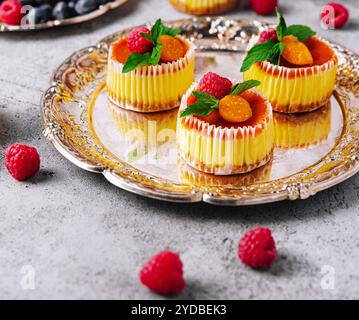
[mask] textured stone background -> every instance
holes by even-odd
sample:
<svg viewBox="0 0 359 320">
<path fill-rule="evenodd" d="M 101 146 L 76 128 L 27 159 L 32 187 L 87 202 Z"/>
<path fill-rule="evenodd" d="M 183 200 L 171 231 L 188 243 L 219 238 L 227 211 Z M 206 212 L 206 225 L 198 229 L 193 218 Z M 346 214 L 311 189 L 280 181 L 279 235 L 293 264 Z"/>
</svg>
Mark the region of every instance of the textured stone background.
<svg viewBox="0 0 359 320">
<path fill-rule="evenodd" d="M 113 187 L 102 176 L 85 172 L 64 159 L 42 135 L 39 113 L 39 101 L 55 68 L 75 50 L 95 43 L 103 37 L 122 28 L 153 20 L 160 16 L 168 20 L 187 16 L 175 11 L 163 0 L 130 0 L 124 7 L 94 21 L 77 26 L 32 33 L 0 34 L 0 240 L 0 298 L 85 298 L 116 299 L 159 298 L 139 285 L 137 278 L 139 268 L 146 259 L 158 250 L 168 247 L 181 252 L 188 287 L 179 298 L 218 298 L 222 299 L 263 298 L 359 298 L 359 206 L 358 202 L 359 180 L 357 176 L 308 200 L 242 208 L 220 208 L 203 204 L 185 205 L 165 203 L 140 197 Z M 353 17 L 350 24 L 344 30 L 326 31 L 320 29 L 318 19 L 319 10 L 324 1 L 294 0 L 281 0 L 282 10 L 290 23 L 306 23 L 318 30 L 319 34 L 343 44 L 359 53 L 358 8 L 356 0 L 345 1 Z M 271 270 L 264 272 L 251 271 L 239 263 L 236 254 L 237 241 L 244 231 L 256 225 L 265 225 L 272 228 L 281 256 Z M 42 169 L 40 174 L 30 182 L 20 183 L 14 181 L 4 169 L 4 147 L 18 141 L 36 146 L 42 157 Z M 20 285 L 22 267 L 29 264 L 35 269 L 36 290 L 23 290 Z M 321 268 L 327 264 L 335 269 L 335 290 L 321 289 Z M 234 17 L 257 18 L 251 11 L 239 11 L 228 15 Z"/>
</svg>

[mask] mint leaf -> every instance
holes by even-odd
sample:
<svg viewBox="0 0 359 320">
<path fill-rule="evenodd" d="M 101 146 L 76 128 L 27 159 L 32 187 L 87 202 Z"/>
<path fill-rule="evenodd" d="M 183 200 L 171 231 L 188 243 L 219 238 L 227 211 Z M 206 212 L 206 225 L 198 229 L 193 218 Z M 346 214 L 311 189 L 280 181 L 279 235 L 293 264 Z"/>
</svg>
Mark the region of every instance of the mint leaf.
<svg viewBox="0 0 359 320">
<path fill-rule="evenodd" d="M 280 61 L 280 57 L 285 47 L 285 46 L 282 42 L 278 42 L 272 49 L 272 56 L 270 60 L 272 60 L 272 61 L 275 65 L 279 65 Z"/>
<path fill-rule="evenodd" d="M 239 83 L 233 86 L 230 93 L 232 95 L 239 95 L 245 91 L 252 88 L 260 85 L 261 83 L 260 81 L 256 80 L 250 80 Z"/>
<path fill-rule="evenodd" d="M 316 33 L 310 27 L 303 25 L 292 25 L 287 27 L 286 23 L 283 17 L 277 8 L 276 9 L 276 13 L 279 20 L 279 23 L 276 30 L 277 32 L 277 36 L 279 41 L 282 41 L 283 37 L 287 35 L 292 35 L 298 38 L 298 40 L 302 42 L 306 40 L 310 37 L 315 35 Z"/>
<path fill-rule="evenodd" d="M 204 92 L 197 92 L 195 91 L 191 93 L 196 97 L 194 98 L 196 98 L 201 101 L 201 102 L 210 104 L 218 107 L 219 101 L 220 100 L 211 95 Z"/>
<path fill-rule="evenodd" d="M 211 104 L 205 103 L 201 101 L 197 101 L 197 102 L 189 106 L 181 113 L 180 118 L 192 115 L 196 115 L 205 116 L 209 114 L 216 109 L 211 106 Z"/>
<path fill-rule="evenodd" d="M 161 56 L 161 51 L 162 53 L 163 45 L 159 43 L 153 49 L 151 56 L 148 62 L 148 64 L 153 65 L 155 65 L 159 63 Z"/>
<path fill-rule="evenodd" d="M 122 71 L 123 73 L 127 73 L 141 66 L 148 65 L 151 58 L 151 53 L 140 54 L 138 53 L 134 53 L 130 55 L 125 64 Z"/>
<path fill-rule="evenodd" d="M 284 34 L 287 28 L 286 23 L 283 17 L 277 8 L 276 9 L 276 13 L 279 20 L 279 23 L 276 29 L 277 33 L 277 37 L 279 41 L 282 41 L 283 37 Z"/>
<path fill-rule="evenodd" d="M 187 107 L 179 117 L 183 117 L 191 115 L 199 115 L 204 116 L 209 114 L 214 110 L 219 108 L 219 102 L 220 100 L 211 95 L 204 92 L 193 91 L 192 93 L 194 97 L 198 99 L 195 103 Z"/>
<path fill-rule="evenodd" d="M 159 63 L 161 55 L 162 49 L 162 44 L 157 44 L 157 46 L 153 48 L 153 49 L 152 53 L 149 52 L 144 54 L 134 53 L 130 55 L 125 64 L 122 71 L 123 73 L 127 73 L 141 66 L 148 65 L 155 65 Z"/>
<path fill-rule="evenodd" d="M 284 33 L 284 35 L 292 35 L 298 38 L 298 40 L 302 42 L 315 35 L 317 33 L 310 28 L 310 27 L 303 25 L 292 25 L 288 27 Z"/>
<path fill-rule="evenodd" d="M 245 58 L 242 64 L 240 71 L 243 72 L 249 70 L 252 65 L 257 62 L 265 61 L 271 59 L 273 55 L 272 48 L 276 45 L 276 41 L 270 40 L 254 45 L 252 48 L 248 53 Z"/>
<path fill-rule="evenodd" d="M 156 45 L 154 42 L 154 41 L 151 34 L 144 33 L 140 33 L 140 35 L 148 40 L 154 45 Z"/>
<path fill-rule="evenodd" d="M 176 36 L 180 33 L 181 33 L 181 29 L 177 28 L 171 28 L 164 25 L 161 19 L 158 19 L 153 26 L 151 30 L 151 36 L 150 34 L 151 40 L 148 36 L 144 36 L 149 40 L 155 45 L 157 44 L 158 40 L 161 35 L 167 35 L 175 37 Z"/>
<path fill-rule="evenodd" d="M 171 28 L 164 25 L 162 25 L 161 35 L 168 35 L 174 37 L 181 33 L 181 29 L 179 28 Z"/>
<path fill-rule="evenodd" d="M 193 91 L 192 94 L 198 99 L 205 99 L 209 100 L 214 99 L 216 100 L 216 98 L 212 95 L 204 92 L 198 91 Z"/>
<path fill-rule="evenodd" d="M 153 26 L 151 30 L 151 36 L 154 44 L 156 45 L 158 41 L 158 39 L 161 34 L 161 32 L 163 24 L 161 20 L 162 19 L 158 19 Z"/>
</svg>

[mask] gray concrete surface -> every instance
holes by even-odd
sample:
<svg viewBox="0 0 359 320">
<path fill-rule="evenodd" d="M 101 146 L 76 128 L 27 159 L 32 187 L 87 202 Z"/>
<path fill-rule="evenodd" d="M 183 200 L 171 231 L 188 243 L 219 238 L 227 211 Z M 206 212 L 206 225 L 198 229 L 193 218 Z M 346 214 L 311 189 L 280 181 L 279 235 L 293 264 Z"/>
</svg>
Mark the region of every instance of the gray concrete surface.
<svg viewBox="0 0 359 320">
<path fill-rule="evenodd" d="M 144 299 L 161 298 L 152 294 L 138 283 L 138 270 L 145 260 L 157 251 L 167 248 L 179 251 L 183 260 L 187 289 L 178 297 L 191 299 L 298 298 L 359 298 L 359 175 L 308 200 L 242 208 L 220 208 L 203 204 L 187 205 L 165 203 L 140 197 L 118 189 L 106 182 L 102 176 L 85 172 L 64 159 L 49 142 L 42 137 L 39 113 L 39 101 L 55 68 L 75 50 L 95 43 L 103 37 L 121 28 L 139 24 L 160 17 L 171 19 L 186 17 L 173 9 L 163 0 L 131 0 L 124 7 L 97 20 L 77 26 L 32 33 L 0 34 L 0 298 L 48 299 Z M 282 10 L 290 23 L 306 23 L 318 30 L 319 34 L 343 44 L 359 53 L 358 7 L 356 0 L 344 1 L 351 10 L 353 19 L 345 29 L 336 31 L 322 31 L 317 20 L 322 1 L 299 0 L 295 1 L 281 0 Z M 236 254 L 237 241 L 244 231 L 256 225 L 265 225 L 273 230 L 280 256 L 271 270 L 264 272 L 250 270 L 240 263 Z M 42 169 L 39 175 L 29 182 L 19 183 L 13 180 L 4 168 L 4 148 L 14 142 L 23 142 L 37 147 L 42 157 Z M 251 11 L 238 11 L 229 16 L 255 18 Z M 334 289 L 328 290 L 326 282 L 332 271 L 334 276 Z M 33 269 L 35 277 L 34 290 L 26 290 L 32 283 L 27 281 Z"/>
</svg>

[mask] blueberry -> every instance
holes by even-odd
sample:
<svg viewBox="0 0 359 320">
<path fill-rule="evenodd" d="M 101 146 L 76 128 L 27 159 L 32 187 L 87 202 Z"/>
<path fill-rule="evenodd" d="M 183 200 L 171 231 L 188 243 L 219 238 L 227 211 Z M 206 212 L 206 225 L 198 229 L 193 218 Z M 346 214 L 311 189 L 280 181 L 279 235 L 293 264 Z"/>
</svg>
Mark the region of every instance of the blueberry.
<svg viewBox="0 0 359 320">
<path fill-rule="evenodd" d="M 79 0 L 76 4 L 75 8 L 76 12 L 80 15 L 86 14 L 95 10 L 98 8 L 97 0 Z"/>
<path fill-rule="evenodd" d="M 37 0 L 19 0 L 19 1 L 22 5 L 23 6 L 30 6 L 34 7 L 37 6 Z"/>
<path fill-rule="evenodd" d="M 67 3 L 68 5 L 68 7 L 75 10 L 75 8 L 77 1 L 71 0 Z"/>
<path fill-rule="evenodd" d="M 52 6 L 49 4 L 44 4 L 39 7 L 39 8 L 42 13 L 43 20 L 46 22 L 52 19 Z"/>
<path fill-rule="evenodd" d="M 97 2 L 99 6 L 102 5 L 106 4 L 107 3 L 111 1 L 109 0 L 97 0 Z"/>
<path fill-rule="evenodd" d="M 34 19 L 35 24 L 44 23 L 45 23 L 50 20 L 52 20 L 52 9 L 51 5 L 47 4 L 44 4 L 40 6 L 40 7 L 32 9 L 29 14 L 30 18 Z"/>
<path fill-rule="evenodd" d="M 56 4 L 52 11 L 52 16 L 53 14 L 54 19 L 59 20 L 67 19 L 73 16 L 72 12 L 73 12 L 71 8 L 68 7 L 67 3 L 66 3 L 62 1 Z"/>
<path fill-rule="evenodd" d="M 34 0 L 34 1 L 38 7 L 45 4 L 49 4 L 50 2 L 50 0 Z"/>
<path fill-rule="evenodd" d="M 75 7 L 77 2 L 76 0 L 72 0 L 68 2 L 67 5 L 69 9 L 71 12 L 71 16 L 74 17 L 78 15 L 78 14 L 75 9 Z"/>
</svg>

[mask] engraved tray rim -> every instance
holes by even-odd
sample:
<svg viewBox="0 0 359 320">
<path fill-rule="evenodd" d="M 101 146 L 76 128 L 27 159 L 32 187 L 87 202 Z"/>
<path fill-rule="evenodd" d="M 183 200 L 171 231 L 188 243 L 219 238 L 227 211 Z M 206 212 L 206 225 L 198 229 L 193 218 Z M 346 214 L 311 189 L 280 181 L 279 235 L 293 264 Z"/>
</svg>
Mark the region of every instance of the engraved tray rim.
<svg viewBox="0 0 359 320">
<path fill-rule="evenodd" d="M 87 47 L 77 51 L 64 61 L 55 72 L 51 80 L 51 86 L 44 94 L 41 100 L 41 113 L 44 129 L 44 134 L 62 155 L 77 166 L 91 172 L 102 173 L 107 180 L 114 185 L 130 192 L 151 198 L 168 201 L 186 203 L 203 201 L 211 204 L 237 206 L 269 203 L 287 199 L 291 200 L 305 199 L 348 179 L 359 171 L 359 131 L 356 125 L 359 119 L 359 106 L 354 107 L 349 99 L 345 106 L 341 106 L 344 118 L 344 125 L 342 134 L 339 140 L 331 151 L 317 163 L 299 172 L 284 178 L 268 182 L 255 184 L 238 188 L 218 187 L 203 187 L 175 184 L 165 180 L 152 177 L 124 162 L 118 163 L 116 169 L 107 159 L 103 159 L 102 163 L 96 159 L 80 153 L 69 143 L 64 143 L 64 135 L 54 120 L 53 107 L 55 98 L 59 90 L 63 88 L 61 80 L 65 72 L 70 68 L 74 69 L 81 58 L 97 52 L 107 53 L 108 45 L 117 37 L 128 32 L 131 29 L 125 29 L 104 38 L 94 46 Z M 215 28 L 220 27 L 217 36 L 225 41 L 228 32 L 222 32 L 231 28 L 254 27 L 260 30 L 271 25 L 269 23 L 243 19 L 228 19 L 220 17 L 201 17 L 169 21 L 168 23 L 174 26 L 182 26 L 186 33 L 186 28 L 194 28 L 205 25 Z M 342 94 L 342 89 L 354 94 L 356 99 L 359 95 L 359 56 L 337 44 L 330 42 L 338 53 L 345 57 L 345 63 L 339 68 L 337 83 L 339 90 L 336 94 Z M 234 45 L 233 50 L 238 49 Z"/>
</svg>

